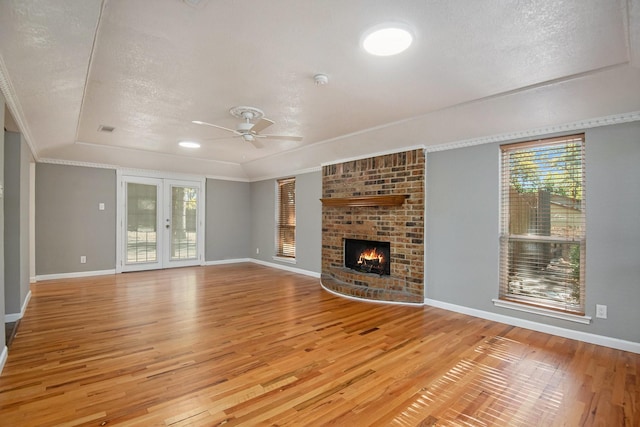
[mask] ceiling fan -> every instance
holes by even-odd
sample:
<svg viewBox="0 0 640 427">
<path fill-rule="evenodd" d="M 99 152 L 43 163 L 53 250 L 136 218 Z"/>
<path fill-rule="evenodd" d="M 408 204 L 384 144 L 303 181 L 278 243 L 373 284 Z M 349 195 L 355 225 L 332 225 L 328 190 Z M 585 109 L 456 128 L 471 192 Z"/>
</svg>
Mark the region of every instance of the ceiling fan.
<svg viewBox="0 0 640 427">
<path fill-rule="evenodd" d="M 234 133 L 234 137 L 241 137 L 246 141 L 251 143 L 257 148 L 263 148 L 260 139 L 275 139 L 293 141 L 302 141 L 302 136 L 283 135 L 261 134 L 261 131 L 274 124 L 274 121 L 264 117 L 264 112 L 258 108 L 245 106 L 238 106 L 230 109 L 229 113 L 235 117 L 244 120 L 237 125 L 235 130 L 229 128 L 206 122 L 196 120 L 191 122 L 195 124 L 210 126 Z"/>
</svg>

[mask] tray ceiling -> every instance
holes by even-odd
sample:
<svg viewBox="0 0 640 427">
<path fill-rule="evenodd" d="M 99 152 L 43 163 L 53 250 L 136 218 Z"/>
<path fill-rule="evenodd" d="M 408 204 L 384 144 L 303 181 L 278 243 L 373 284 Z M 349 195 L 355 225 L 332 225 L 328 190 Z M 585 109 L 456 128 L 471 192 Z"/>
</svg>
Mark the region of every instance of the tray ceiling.
<svg viewBox="0 0 640 427">
<path fill-rule="evenodd" d="M 7 104 L 38 159 L 90 163 L 194 173 L 237 179 L 251 179 L 317 167 L 323 162 L 416 145 L 430 145 L 606 115 L 640 110 L 640 76 L 638 68 L 638 0 L 538 0 L 506 6 L 503 1 L 413 1 L 327 0 L 311 2 L 292 0 L 219 0 L 215 1 L 147 0 L 35 0 L 0 2 L 0 72 Z M 304 136 L 302 141 L 267 140 L 261 150 L 223 130 L 191 123 L 198 119 L 234 129 L 238 121 L 228 110 L 237 105 L 255 106 L 276 123 L 266 133 Z M 402 22 L 414 30 L 415 41 L 407 51 L 394 57 L 372 57 L 360 48 L 360 38 L 370 28 L 383 22 Z M 198 150 L 178 147 L 180 139 L 201 142 Z M 316 86 L 313 76 L 321 72 L 329 76 L 329 84 Z M 592 104 L 595 98 L 597 105 L 576 108 L 574 101 Z M 100 132 L 100 126 L 114 127 L 113 132 Z"/>
</svg>

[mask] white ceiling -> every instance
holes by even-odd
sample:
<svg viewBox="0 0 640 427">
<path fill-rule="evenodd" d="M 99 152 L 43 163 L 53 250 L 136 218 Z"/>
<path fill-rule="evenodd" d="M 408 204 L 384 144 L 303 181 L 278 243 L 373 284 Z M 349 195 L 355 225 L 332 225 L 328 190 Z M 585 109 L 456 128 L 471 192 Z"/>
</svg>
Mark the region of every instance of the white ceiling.
<svg viewBox="0 0 640 427">
<path fill-rule="evenodd" d="M 231 179 L 252 180 L 316 168 L 322 163 L 409 147 L 448 144 L 502 134 L 523 135 L 534 129 L 562 129 L 563 124 L 640 111 L 640 0 L 537 0 L 521 1 L 487 0 L 321 0 L 203 0 L 196 7 L 181 0 L 0 0 L 0 86 L 14 118 L 40 161 L 63 161 L 200 174 Z M 301 142 L 268 140 L 260 150 L 222 130 L 192 124 L 196 119 L 234 128 L 238 120 L 229 114 L 229 108 L 240 105 L 259 107 L 275 124 L 264 133 L 305 136 Z M 406 23 L 417 35 L 410 49 L 396 57 L 373 57 L 359 47 L 361 35 L 372 26 L 388 21 Z M 202 142 L 199 150 L 181 149 L 177 144 L 183 138 Z M 330 80 L 327 86 L 315 86 L 313 75 L 325 72 Z M 115 126 L 114 133 L 98 132 L 99 125 Z"/>
</svg>

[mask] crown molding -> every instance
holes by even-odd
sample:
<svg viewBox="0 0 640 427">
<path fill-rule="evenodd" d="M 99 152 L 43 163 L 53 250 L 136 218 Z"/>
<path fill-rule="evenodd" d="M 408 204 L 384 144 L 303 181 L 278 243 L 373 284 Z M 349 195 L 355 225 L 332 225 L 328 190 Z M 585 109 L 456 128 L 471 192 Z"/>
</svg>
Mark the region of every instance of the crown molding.
<svg viewBox="0 0 640 427">
<path fill-rule="evenodd" d="M 557 125 L 516 132 L 513 132 L 482 137 L 429 146 L 424 149 L 427 153 L 474 146 L 488 143 L 510 141 L 566 132 L 573 132 L 598 127 L 638 121 L 640 120 L 640 111 L 639 111 L 583 120 Z"/>
<path fill-rule="evenodd" d="M 65 160 L 48 158 L 43 158 L 38 161 L 40 163 L 62 165 L 69 166 L 88 167 L 92 168 L 109 169 L 115 170 L 124 175 L 161 176 L 165 176 L 169 173 L 166 171 L 154 170 L 135 168 L 127 168 L 114 165 Z M 244 182 L 249 182 L 249 179 L 243 178 L 236 178 L 221 176 L 206 175 L 204 178 L 209 179 Z M 187 178 L 192 179 L 196 177 L 201 180 L 202 175 L 195 175 L 179 173 L 171 173 L 172 176 L 179 176 L 182 178 Z"/>
<path fill-rule="evenodd" d="M 249 179 L 249 182 L 257 182 L 272 179 L 276 179 L 284 177 L 288 177 L 300 175 L 308 173 L 318 172 L 322 170 L 322 166 L 316 166 L 312 167 L 303 169 L 295 170 L 289 173 L 281 173 L 270 175 L 261 176 Z"/>
<path fill-rule="evenodd" d="M 178 154 L 161 151 L 157 151 L 140 148 L 129 147 L 114 145 L 99 144 L 81 141 L 76 141 L 75 144 L 93 147 L 103 149 L 107 149 L 129 151 L 144 153 L 146 153 L 163 156 L 168 156 L 172 158 L 182 158 L 190 160 L 195 160 L 228 165 L 237 166 L 241 166 L 241 164 L 239 163 L 221 160 L 210 159 L 184 155 L 182 154 Z"/>
<path fill-rule="evenodd" d="M 222 181 L 243 182 L 250 182 L 252 181 L 248 178 L 240 178 L 224 176 L 209 175 L 205 175 L 205 179 L 208 179 Z"/>
<path fill-rule="evenodd" d="M 299 175 L 309 173 L 322 171 L 322 167 L 320 166 L 316 166 L 314 167 L 307 168 L 299 170 L 298 170 L 293 173 L 293 175 Z"/>
<path fill-rule="evenodd" d="M 44 163 L 71 166 L 88 167 L 106 169 L 119 169 L 119 167 L 115 165 L 85 162 L 68 160 L 48 158 L 42 158 L 36 161 L 39 163 Z"/>
<path fill-rule="evenodd" d="M 488 143 L 510 141 L 566 132 L 573 132 L 591 128 L 640 121 L 640 111 L 594 118 L 557 125 L 516 132 L 505 133 L 429 146 L 425 145 L 406 147 L 342 159 L 324 163 L 319 166 L 299 170 L 283 175 L 271 175 L 246 179 L 207 175 L 206 178 L 212 179 L 245 182 L 255 182 L 287 176 L 316 172 L 321 170 L 325 166 L 385 155 L 421 149 L 427 153 L 474 146 Z M 43 163 L 110 169 L 125 169 L 130 172 L 136 170 L 150 172 L 144 169 L 127 169 L 114 165 L 46 158 L 35 159 L 38 163 Z"/>
<path fill-rule="evenodd" d="M 381 151 L 377 152 L 369 153 L 358 156 L 351 157 L 323 163 L 321 163 L 321 167 L 344 163 L 354 161 L 370 158 L 377 157 L 411 151 L 418 150 L 423 150 L 426 148 L 425 145 L 414 146 L 402 147 L 390 150 Z"/>
<path fill-rule="evenodd" d="M 4 61 L 2 54 L 0 54 L 0 91 L 4 96 L 6 105 L 7 105 L 24 139 L 27 143 L 36 162 L 39 161 L 38 153 L 29 128 L 24 117 L 23 111 L 10 80 L 9 79 L 9 74 Z"/>
<path fill-rule="evenodd" d="M 152 170 L 136 168 L 118 168 L 116 172 L 118 177 L 131 176 L 164 179 L 168 179 L 190 181 L 195 181 L 204 182 L 206 178 L 204 175 L 192 174 L 177 172 L 173 172 L 157 170 Z"/>
</svg>

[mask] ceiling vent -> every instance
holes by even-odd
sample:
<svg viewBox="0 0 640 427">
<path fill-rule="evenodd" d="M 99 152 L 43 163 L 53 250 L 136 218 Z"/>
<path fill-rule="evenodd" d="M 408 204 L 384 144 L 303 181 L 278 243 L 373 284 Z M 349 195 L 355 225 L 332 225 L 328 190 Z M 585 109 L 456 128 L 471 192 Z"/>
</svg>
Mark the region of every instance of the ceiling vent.
<svg viewBox="0 0 640 427">
<path fill-rule="evenodd" d="M 100 132 L 111 133 L 115 130 L 115 127 L 111 126 L 101 125 L 98 128 L 99 133 Z"/>
</svg>

